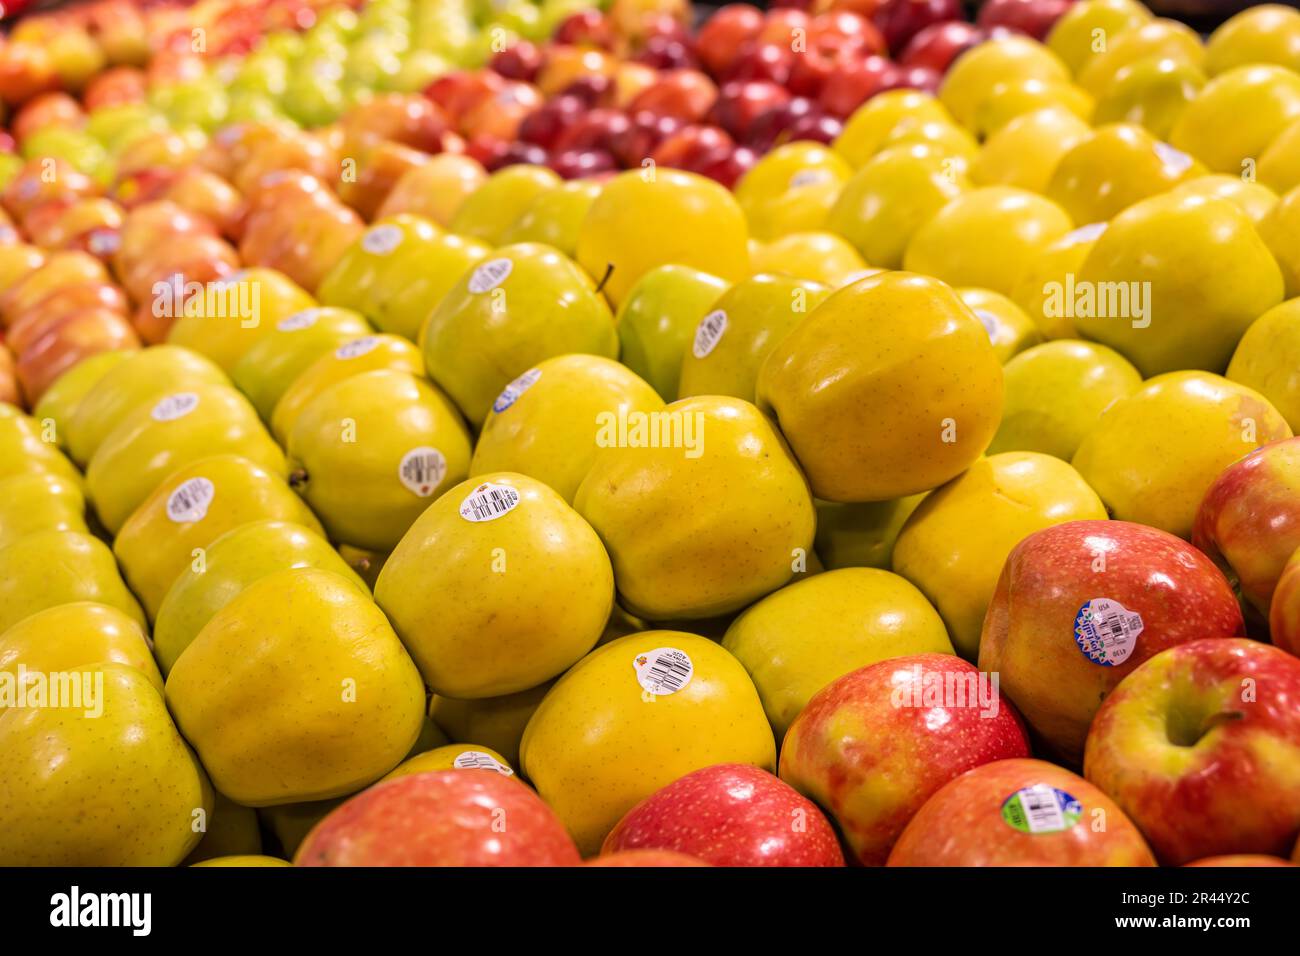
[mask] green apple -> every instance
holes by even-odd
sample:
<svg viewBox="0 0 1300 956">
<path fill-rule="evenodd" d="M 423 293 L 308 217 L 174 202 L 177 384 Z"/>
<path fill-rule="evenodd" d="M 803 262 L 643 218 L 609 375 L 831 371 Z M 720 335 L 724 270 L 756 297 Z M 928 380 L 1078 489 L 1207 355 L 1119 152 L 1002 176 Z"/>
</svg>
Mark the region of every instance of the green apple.
<svg viewBox="0 0 1300 956">
<path fill-rule="evenodd" d="M 600 184 L 589 180 L 573 180 L 539 194 L 527 207 L 518 221 L 504 235 L 502 243 L 538 242 L 553 246 L 571 258 L 575 255 L 579 226 L 601 189 Z"/>
<path fill-rule="evenodd" d="M 648 382 L 668 402 L 677 397 L 683 358 L 692 341 L 699 322 L 713 304 L 730 286 L 725 280 L 687 266 L 669 264 L 647 271 L 631 290 L 619 308 L 616 319 L 623 363 Z"/>
<path fill-rule="evenodd" d="M 83 493 L 75 482 L 49 473 L 39 471 L 11 475 L 0 480 L 0 549 L 29 534 L 49 530 L 89 533 L 85 519 L 86 505 Z"/>
<path fill-rule="evenodd" d="M 569 353 L 589 353 L 614 358 L 618 353 L 618 337 L 607 304 L 588 276 L 560 252 L 543 244 L 527 243 L 499 248 L 491 258 L 469 270 L 435 308 L 424 329 L 422 349 L 428 374 L 449 393 L 471 424 L 480 425 L 503 388 L 513 379 L 547 357 Z"/>
<path fill-rule="evenodd" d="M 383 300 L 376 305 L 373 320 L 382 331 L 402 336 L 412 341 L 420 341 L 425 323 L 434 308 L 468 270 L 486 258 L 493 251 L 490 245 L 482 241 L 449 233 L 444 233 L 423 244 L 410 255 L 403 258 L 401 272 Z"/>
<path fill-rule="evenodd" d="M 891 500 L 872 502 L 841 503 L 816 500 L 817 529 L 814 545 L 816 553 L 828 570 L 850 567 L 890 568 L 894 546 L 898 535 L 907 519 L 925 497 L 924 493 Z"/>
<path fill-rule="evenodd" d="M 1004 364 L 1015 355 L 1042 341 L 1042 336 L 1033 320 L 1018 305 L 1005 295 L 983 288 L 966 287 L 956 289 L 957 295 L 975 314 L 988 333 L 996 355 Z"/>
<path fill-rule="evenodd" d="M 562 181 L 558 175 L 544 167 L 522 164 L 509 166 L 495 173 L 462 203 L 451 223 L 452 232 L 482 240 L 493 245 L 501 245 L 507 233 L 541 194 L 559 186 Z"/>
<path fill-rule="evenodd" d="M 352 309 L 373 319 L 383 301 L 402 283 L 397 280 L 407 272 L 405 264 L 408 259 L 429 246 L 443 233 L 441 227 L 422 217 L 404 213 L 377 220 L 352 243 L 326 275 L 316 291 L 318 300 L 324 305 Z"/>
<path fill-rule="evenodd" d="M 104 543 L 87 534 L 74 531 L 47 530 L 28 534 L 0 550 L 0 635 L 26 617 L 48 608 L 77 601 L 92 601 L 119 609 L 143 627 L 145 619 L 140 606 L 121 578 L 112 553 Z"/>
<path fill-rule="evenodd" d="M 33 411 L 33 418 L 42 422 L 49 420 L 55 423 L 56 437 L 60 444 L 66 444 L 66 428 L 83 398 L 112 368 L 134 353 L 128 350 L 118 350 L 98 354 L 82 360 L 57 378 L 53 384 L 44 392 Z"/>
</svg>

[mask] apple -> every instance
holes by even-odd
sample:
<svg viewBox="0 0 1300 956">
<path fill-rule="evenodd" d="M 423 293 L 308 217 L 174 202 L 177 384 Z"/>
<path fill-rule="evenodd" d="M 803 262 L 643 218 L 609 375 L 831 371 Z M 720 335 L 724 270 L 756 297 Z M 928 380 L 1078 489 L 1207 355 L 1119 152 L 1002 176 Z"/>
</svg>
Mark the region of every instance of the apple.
<svg viewBox="0 0 1300 956">
<path fill-rule="evenodd" d="M 521 40 L 514 43 L 505 49 L 493 55 L 489 63 L 490 68 L 507 79 L 529 82 L 534 80 L 541 65 L 543 55 L 540 49 L 533 43 Z"/>
<path fill-rule="evenodd" d="M 143 102 L 146 97 L 146 85 L 145 74 L 139 69 L 129 66 L 118 66 L 105 71 L 90 80 L 82 94 L 82 100 L 87 111 L 93 112 L 104 107 Z"/>
<path fill-rule="evenodd" d="M 599 73 L 592 73 L 578 77 L 560 91 L 561 96 L 568 95 L 577 97 L 588 107 L 595 107 L 609 102 L 613 95 L 615 87 L 615 81 L 610 75 Z"/>
<path fill-rule="evenodd" d="M 1075 766 L 1080 762 L 1089 727 L 1099 706 L 1121 681 L 1145 661 L 1169 647 L 1207 638 L 1228 638 L 1245 634 L 1241 612 L 1229 582 L 1208 557 L 1178 537 L 1148 526 L 1117 520 L 1084 520 L 1051 526 L 1023 538 L 1006 559 L 984 622 L 979 647 L 979 669 L 1000 675 L 1001 685 L 1035 733 L 1052 752 Z"/>
<path fill-rule="evenodd" d="M 630 127 L 631 121 L 623 111 L 605 108 L 585 112 L 571 124 L 562 129 L 549 148 L 554 152 L 579 151 L 598 149 L 608 150 L 621 134 Z"/>
<path fill-rule="evenodd" d="M 646 110 L 656 114 L 673 116 L 687 122 L 697 122 L 704 118 L 717 100 L 719 90 L 705 74 L 694 70 L 672 70 L 666 72 L 654 83 L 636 95 L 628 105 L 628 113 Z"/>
<path fill-rule="evenodd" d="M 997 685 L 978 673 L 971 664 L 949 654 L 914 654 L 886 660 L 845 674 L 815 694 L 787 731 L 780 754 L 780 777 L 830 812 L 861 864 L 882 865 L 907 822 L 935 792 L 959 774 L 990 761 L 1029 756 L 1029 747 L 1024 728 L 1013 707 L 999 696 Z"/>
<path fill-rule="evenodd" d="M 756 37 L 764 25 L 764 16 L 759 10 L 749 4 L 735 3 L 721 7 L 700 27 L 696 39 L 697 54 L 707 69 L 715 76 L 722 75 L 737 58 L 742 48 Z"/>
<path fill-rule="evenodd" d="M 910 40 L 923 29 L 937 23 L 964 19 L 961 0 L 885 0 L 872 17 L 872 21 L 883 37 L 889 50 L 895 53 L 902 51 Z"/>
<path fill-rule="evenodd" d="M 574 149 L 561 152 L 552 156 L 546 164 L 565 180 L 582 179 L 617 170 L 619 166 L 614 156 L 607 149 Z"/>
<path fill-rule="evenodd" d="M 790 101 L 792 95 L 783 87 L 770 81 L 752 80 L 748 81 L 733 81 L 723 85 L 718 99 L 711 112 L 711 120 L 721 126 L 739 140 L 745 140 L 753 123 L 757 117 Z"/>
<path fill-rule="evenodd" d="M 1207 857 L 1184 865 L 1189 867 L 1292 867 L 1298 864 L 1275 856 L 1256 854 L 1230 854 L 1221 856 Z"/>
<path fill-rule="evenodd" d="M 733 192 L 736 184 L 758 162 L 758 156 L 754 151 L 746 147 L 719 147 L 692 160 L 685 168 L 714 180 Z"/>
<path fill-rule="evenodd" d="M 675 37 L 666 35 L 656 35 L 648 38 L 644 46 L 634 57 L 634 62 L 641 63 L 661 70 L 666 69 L 685 68 L 698 69 L 700 64 L 689 43 Z"/>
<path fill-rule="evenodd" d="M 987 763 L 955 778 L 932 796 L 908 823 L 890 855 L 888 866 L 1022 866 L 1045 867 L 1080 866 L 1156 866 L 1156 862 L 1141 833 L 1110 796 L 1085 779 L 1053 764 L 1031 759 L 1007 759 Z"/>
<path fill-rule="evenodd" d="M 1084 762 L 1084 776 L 1110 795 L 1139 826 L 1164 864 L 1177 865 L 1205 857 L 1232 854 L 1286 855 L 1300 835 L 1300 667 L 1300 659 L 1274 647 L 1245 639 L 1210 639 L 1175 646 L 1148 660 L 1125 679 L 1100 708 L 1088 734 Z"/>
<path fill-rule="evenodd" d="M 587 861 L 582 865 L 588 867 L 696 867 L 711 865 L 686 854 L 664 850 L 628 850 L 598 856 Z"/>
<path fill-rule="evenodd" d="M 618 60 L 609 54 L 593 48 L 574 46 L 553 46 L 547 50 L 535 81 L 538 87 L 544 95 L 551 96 L 562 91 L 576 80 L 589 75 L 612 75 L 616 70 Z"/>
<path fill-rule="evenodd" d="M 656 165 L 684 169 L 691 168 L 696 161 L 721 149 L 732 149 L 735 144 L 731 137 L 719 127 L 692 124 L 684 126 L 660 142 L 649 156 Z"/>
<path fill-rule="evenodd" d="M 722 76 L 723 81 L 767 80 L 784 86 L 790 79 L 796 57 L 788 40 L 777 42 L 764 42 L 760 38 L 745 45 Z"/>
<path fill-rule="evenodd" d="M 333 810 L 311 830 L 296 853 L 295 866 L 568 866 L 580 863 L 578 850 L 555 814 L 530 789 L 517 780 L 489 770 L 457 769 L 397 777 L 368 788 Z"/>
<path fill-rule="evenodd" d="M 587 110 L 586 104 L 577 96 L 561 95 L 545 102 L 526 116 L 521 122 L 517 132 L 518 137 L 521 141 L 538 145 L 546 149 L 551 149 L 562 132 L 578 122 Z"/>
<path fill-rule="evenodd" d="M 64 92 L 48 92 L 40 95 L 26 102 L 13 117 L 10 127 L 12 134 L 19 146 L 36 131 L 51 127 L 79 129 L 85 126 L 86 115 L 78 101 Z"/>
<path fill-rule="evenodd" d="M 877 93 L 894 87 L 899 83 L 900 69 L 896 64 L 881 56 L 871 55 L 864 59 L 841 65 L 825 84 L 816 102 L 827 113 L 841 119 L 847 118 L 861 105 Z"/>
<path fill-rule="evenodd" d="M 987 30 L 997 27 L 1002 27 L 1028 35 L 1041 42 L 1045 41 L 1056 21 L 1072 7 L 1076 0 L 987 0 L 979 11 L 976 22 L 979 27 Z"/>
<path fill-rule="evenodd" d="M 619 163 L 625 167 L 639 166 L 661 142 L 682 128 L 683 122 L 675 117 L 659 115 L 648 111 L 641 111 L 631 114 L 629 125 L 615 136 L 610 146 Z"/>
<path fill-rule="evenodd" d="M 651 794 L 627 812 L 605 839 L 601 853 L 649 849 L 677 851 L 718 866 L 844 866 L 844 858 L 833 830 L 816 806 L 777 777 L 757 767 L 733 763 L 715 765 L 696 770 Z"/>
<path fill-rule="evenodd" d="M 1300 546 L 1300 438 L 1291 438 L 1264 445 L 1225 468 L 1209 487 L 1197 510 L 1191 541 L 1236 577 L 1243 596 L 1262 614 L 1267 615 L 1284 566 Z"/>
<path fill-rule="evenodd" d="M 986 39 L 988 35 L 980 28 L 966 21 L 953 20 L 932 24 L 914 35 L 898 56 L 900 64 L 906 67 L 923 66 L 930 68 L 941 74 L 945 72 L 955 59 L 968 49 Z"/>
<path fill-rule="evenodd" d="M 1275 588 L 1270 608 L 1268 621 L 1270 636 L 1274 645 L 1300 658 L 1300 548 L 1284 566 Z"/>
<path fill-rule="evenodd" d="M 52 324 L 18 355 L 17 374 L 28 401 L 35 404 L 52 384 L 64 373 L 84 359 L 99 353 L 138 348 L 141 342 L 127 319 L 117 311 L 101 308 L 88 308 L 74 313 Z"/>
<path fill-rule="evenodd" d="M 600 10 L 586 9 L 571 14 L 563 19 L 553 31 L 551 39 L 558 44 L 592 46 L 612 51 L 615 46 L 615 35 L 612 23 Z"/>
</svg>

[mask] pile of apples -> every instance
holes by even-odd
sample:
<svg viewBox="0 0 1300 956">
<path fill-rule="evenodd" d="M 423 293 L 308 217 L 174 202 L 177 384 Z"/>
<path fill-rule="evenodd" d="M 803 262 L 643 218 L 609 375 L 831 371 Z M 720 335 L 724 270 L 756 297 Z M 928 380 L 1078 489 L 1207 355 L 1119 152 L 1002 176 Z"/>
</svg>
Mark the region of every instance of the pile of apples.
<svg viewBox="0 0 1300 956">
<path fill-rule="evenodd" d="M 677 0 L 616 0 L 604 10 L 555 1 L 379 0 L 359 7 L 279 1 L 149 8 L 106 1 L 21 23 L 0 50 L 0 96 L 14 106 L 0 161 L 0 865 L 570 865 L 619 866 L 1288 865 L 1300 852 L 1300 424 L 1300 12 L 1261 5 L 1202 37 L 1130 0 L 989 0 L 970 24 L 949 0 L 868 0 L 765 11 L 736 3 L 702 21 Z M 98 53 L 81 60 L 52 40 L 76 24 Z"/>
</svg>

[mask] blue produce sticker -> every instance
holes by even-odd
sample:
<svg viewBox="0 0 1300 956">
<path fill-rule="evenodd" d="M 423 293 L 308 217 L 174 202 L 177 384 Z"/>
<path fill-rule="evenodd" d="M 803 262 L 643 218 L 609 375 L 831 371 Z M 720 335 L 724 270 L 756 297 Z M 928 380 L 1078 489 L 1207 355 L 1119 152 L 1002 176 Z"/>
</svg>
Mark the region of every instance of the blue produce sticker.
<svg viewBox="0 0 1300 956">
<path fill-rule="evenodd" d="M 507 385 L 493 403 L 493 412 L 500 414 L 510 407 L 534 384 L 539 380 L 542 374 L 541 369 L 533 368 L 519 376 Z"/>
<path fill-rule="evenodd" d="M 1144 627 L 1141 615 L 1108 598 L 1094 598 L 1083 605 L 1076 614 L 1073 631 L 1075 640 L 1082 653 L 1093 663 L 1104 666 L 1114 666 L 1122 663 L 1135 651 L 1137 639 Z"/>
</svg>

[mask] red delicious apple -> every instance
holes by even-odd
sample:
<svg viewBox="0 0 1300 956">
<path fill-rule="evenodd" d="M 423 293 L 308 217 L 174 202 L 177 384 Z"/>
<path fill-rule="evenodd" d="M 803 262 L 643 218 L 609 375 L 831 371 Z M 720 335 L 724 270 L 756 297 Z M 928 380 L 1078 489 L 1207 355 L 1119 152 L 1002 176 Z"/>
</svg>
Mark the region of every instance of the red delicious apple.
<svg viewBox="0 0 1300 956">
<path fill-rule="evenodd" d="M 552 148 L 563 130 L 577 123 L 587 110 L 586 104 L 576 96 L 562 95 L 546 102 L 531 112 L 521 123 L 518 130 L 518 137 L 521 141 L 535 144 L 547 149 Z"/>
<path fill-rule="evenodd" d="M 1227 638 L 1245 634 L 1241 612 L 1231 586 L 1210 559 L 1183 540 L 1158 529 L 1123 521 L 1073 521 L 1039 531 L 1022 540 L 1007 558 L 984 622 L 978 657 L 980 670 L 1000 675 L 1002 691 L 1010 697 L 1034 732 L 1054 754 L 1075 765 L 1081 760 L 1089 726 L 1104 698 L 1143 662 L 1169 647 L 1207 638 Z"/>
<path fill-rule="evenodd" d="M 790 101 L 792 95 L 783 87 L 769 81 L 731 81 L 721 88 L 718 100 L 711 112 L 711 120 L 721 126 L 738 139 L 746 139 L 751 124 L 761 114 Z"/>
<path fill-rule="evenodd" d="M 674 117 L 662 116 L 646 111 L 641 111 L 631 115 L 629 126 L 616 136 L 612 144 L 614 155 L 623 166 L 628 168 L 638 166 L 651 155 L 654 149 L 665 139 L 682 128 L 682 121 Z"/>
<path fill-rule="evenodd" d="M 654 150 L 650 157 L 656 165 L 687 170 L 696 161 L 721 148 L 734 148 L 734 142 L 724 130 L 717 126 L 688 125 L 664 139 Z"/>
<path fill-rule="evenodd" d="M 496 155 L 480 160 L 489 172 L 494 172 L 507 166 L 523 164 L 530 165 L 546 165 L 549 160 L 549 153 L 541 147 L 534 144 L 515 142 L 502 144 L 503 148 Z M 503 141 L 493 141 L 499 143 Z"/>
<path fill-rule="evenodd" d="M 556 154 L 568 151 L 585 151 L 595 149 L 608 150 L 620 135 L 630 127 L 631 122 L 627 115 L 621 111 L 612 109 L 595 109 L 585 113 L 574 122 L 562 129 L 550 148 Z"/>
<path fill-rule="evenodd" d="M 848 673 L 817 692 L 790 727 L 782 745 L 779 768 L 781 778 L 825 808 L 836 820 L 849 845 L 863 865 L 882 865 L 905 825 L 930 796 L 959 774 L 991 761 L 1028 756 L 1029 748 L 1023 727 L 1013 708 L 999 696 L 997 683 L 953 655 L 921 654 L 895 658 Z"/>
<path fill-rule="evenodd" d="M 673 70 L 665 73 L 655 83 L 638 93 L 629 104 L 628 112 L 633 113 L 644 110 L 661 115 L 671 115 L 689 123 L 701 120 L 713 106 L 718 96 L 718 89 L 704 73 L 692 70 Z"/>
<path fill-rule="evenodd" d="M 515 779 L 492 772 L 451 770 L 409 775 L 377 784 L 344 802 L 315 826 L 298 849 L 294 862 L 300 866 L 566 866 L 580 864 L 579 852 L 558 818 L 533 791 Z"/>
<path fill-rule="evenodd" d="M 756 37 L 764 25 L 764 18 L 761 12 L 749 4 L 729 4 L 718 9 L 700 28 L 696 41 L 697 54 L 709 72 L 716 76 L 721 76 L 738 56 L 742 48 Z"/>
<path fill-rule="evenodd" d="M 752 150 L 746 147 L 721 147 L 690 161 L 685 168 L 689 171 L 705 176 L 732 190 L 739 181 L 758 161 L 758 155 Z"/>
<path fill-rule="evenodd" d="M 617 159 L 607 150 L 602 148 L 565 150 L 551 157 L 546 164 L 564 179 L 580 179 L 619 169 Z"/>
<path fill-rule="evenodd" d="M 1086 780 L 1056 765 L 1033 759 L 1007 759 L 984 764 L 953 779 L 930 798 L 906 826 L 889 857 L 888 866 L 1155 866 L 1155 860 L 1140 832 L 1108 795 Z"/>
<path fill-rule="evenodd" d="M 823 114 L 811 114 L 796 119 L 788 128 L 788 141 L 814 141 L 829 145 L 833 143 L 843 131 L 844 125 L 839 118 Z"/>
<path fill-rule="evenodd" d="M 941 74 L 945 72 L 958 55 L 987 38 L 986 32 L 973 24 L 958 19 L 929 25 L 919 32 L 909 41 L 899 57 L 900 64 L 905 67 L 927 67 Z"/>
<path fill-rule="evenodd" d="M 900 52 L 915 35 L 928 26 L 940 22 L 963 19 L 963 12 L 960 0 L 885 0 L 871 19 L 884 37 L 889 50 L 895 53 Z"/>
<path fill-rule="evenodd" d="M 981 8 L 977 17 L 977 25 L 986 29 L 1002 27 L 1028 35 L 1041 42 L 1045 40 L 1053 25 L 1073 4 L 1076 0 L 987 0 Z"/>
<path fill-rule="evenodd" d="M 611 22 L 601 11 L 594 9 L 587 9 L 573 13 L 561 20 L 553 32 L 551 39 L 557 44 L 592 46 L 608 50 L 615 49 L 615 33 Z"/>
<path fill-rule="evenodd" d="M 822 115 L 820 110 L 812 100 L 801 96 L 796 96 L 784 103 L 773 108 L 754 118 L 748 130 L 747 145 L 761 153 L 767 152 L 776 145 L 794 139 L 787 133 L 795 124 L 806 117 Z"/>
<path fill-rule="evenodd" d="M 606 837 L 602 853 L 642 849 L 674 850 L 718 866 L 843 866 L 845 861 L 833 830 L 816 806 L 772 774 L 749 765 L 721 764 L 694 771 L 653 793 L 630 810 Z"/>
<path fill-rule="evenodd" d="M 897 84 L 900 76 L 900 68 L 888 59 L 877 55 L 871 55 L 862 60 L 841 65 L 827 82 L 818 98 L 818 106 L 831 115 L 844 120 L 872 96 Z"/>
<path fill-rule="evenodd" d="M 633 61 L 659 69 L 673 69 L 682 68 L 699 69 L 700 63 L 689 44 L 669 35 L 656 35 L 648 38 L 643 46 L 633 57 Z"/>
<path fill-rule="evenodd" d="M 1264 445 L 1225 469 L 1214 481 L 1198 509 L 1191 541 L 1236 576 L 1243 596 L 1263 614 L 1268 614 L 1273 593 L 1284 565 L 1300 545 L 1300 437 Z"/>
<path fill-rule="evenodd" d="M 1099 709 L 1086 741 L 1084 776 L 1113 797 L 1141 829 L 1162 861 L 1174 866 L 1205 857 L 1232 854 L 1286 855 L 1300 833 L 1300 659 L 1268 645 L 1245 639 L 1202 640 L 1170 648 L 1147 661 L 1124 680 Z"/>
<path fill-rule="evenodd" d="M 531 83 L 535 78 L 542 62 L 542 53 L 536 45 L 528 41 L 520 40 L 494 55 L 489 62 L 490 68 L 507 79 L 522 81 Z"/>
<path fill-rule="evenodd" d="M 559 96 L 569 96 L 577 98 L 589 109 L 611 102 L 615 92 L 615 80 L 609 75 L 601 73 L 592 73 L 577 77 L 560 92 Z"/>
<path fill-rule="evenodd" d="M 723 81 L 767 80 L 784 86 L 789 80 L 797 57 L 788 42 L 780 43 L 754 41 L 744 47 L 722 76 Z"/>
<path fill-rule="evenodd" d="M 587 867 L 707 867 L 711 865 L 686 854 L 664 850 L 630 850 L 601 855 L 586 861 L 583 865 Z"/>
<path fill-rule="evenodd" d="M 1204 858 L 1184 865 L 1188 867 L 1290 867 L 1297 866 L 1293 862 L 1274 856 L 1250 854 L 1238 854 Z"/>
</svg>

